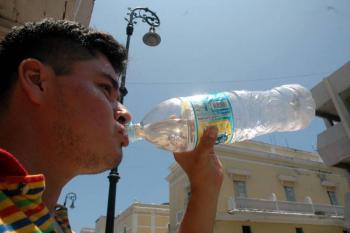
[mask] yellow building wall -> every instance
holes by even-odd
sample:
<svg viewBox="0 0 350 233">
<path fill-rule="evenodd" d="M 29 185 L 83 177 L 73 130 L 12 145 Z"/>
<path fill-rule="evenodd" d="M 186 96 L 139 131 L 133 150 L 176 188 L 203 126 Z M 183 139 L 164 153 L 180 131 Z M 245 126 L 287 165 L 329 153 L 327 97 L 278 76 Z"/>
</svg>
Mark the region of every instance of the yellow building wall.
<svg viewBox="0 0 350 233">
<path fill-rule="evenodd" d="M 293 185 L 296 201 L 299 202 L 305 202 L 306 197 L 311 197 L 313 204 L 331 205 L 327 192 L 330 188 L 322 185 L 321 182 L 325 179 L 330 183 L 335 184 L 335 188 L 338 204 L 344 207 L 344 194 L 350 190 L 348 181 L 340 169 L 333 168 L 329 168 L 317 161 L 317 154 L 308 153 L 297 151 L 290 152 L 289 158 L 285 157 L 279 160 L 277 155 L 273 154 L 276 158 L 263 157 L 259 158 L 259 154 L 246 155 L 233 152 L 219 151 L 217 153 L 224 167 L 225 171 L 223 184 L 220 193 L 217 209 L 219 213 L 227 213 L 229 205 L 229 199 L 233 197 L 235 192 L 233 180 L 237 178 L 244 180 L 246 184 L 247 197 L 251 198 L 272 200 L 272 192 L 276 195 L 278 201 L 286 201 L 286 197 L 284 187 L 285 181 L 280 180 L 279 175 L 291 177 L 295 177 L 296 180 L 288 183 Z M 296 227 L 302 227 L 305 233 L 342 233 L 342 226 L 324 225 L 300 225 L 259 222 L 219 221 L 217 220 L 215 233 L 241 233 L 243 224 L 251 225 L 252 233 L 260 232 L 296 233 Z M 168 177 L 170 187 L 169 194 L 169 198 L 171 209 L 170 214 L 171 232 L 175 232 L 177 228 L 176 222 L 176 214 L 181 211 L 185 211 L 186 188 L 188 185 L 187 177 L 174 166 L 172 169 L 172 174 Z M 248 171 L 248 175 L 232 175 L 237 170 L 244 171 Z M 297 159 L 309 159 L 310 157 L 313 161 L 303 161 Z M 279 153 L 283 154 L 283 149 L 277 149 Z M 270 150 L 265 149 L 267 153 Z"/>
<path fill-rule="evenodd" d="M 128 215 L 125 219 L 125 220 L 124 224 L 129 228 L 131 229 L 132 223 L 132 215 Z"/>
<path fill-rule="evenodd" d="M 124 227 L 125 225 L 127 229 L 127 233 L 131 233 L 131 229 L 132 223 L 131 215 L 126 215 L 119 219 L 118 220 L 115 224 L 115 227 L 117 227 L 117 232 L 123 232 Z"/>
<path fill-rule="evenodd" d="M 151 216 L 147 214 L 138 214 L 138 225 L 143 225 L 150 226 L 151 224 Z"/>
<path fill-rule="evenodd" d="M 140 225 L 137 229 L 137 233 L 151 233 L 151 228 L 144 227 L 140 227 Z"/>
<path fill-rule="evenodd" d="M 141 214 L 138 214 L 138 229 L 137 233 L 143 233 L 150 232 L 151 230 L 152 219 L 151 221 L 152 215 L 150 214 L 145 213 Z M 169 217 L 165 215 L 161 216 L 163 215 L 156 214 L 154 217 L 155 222 L 155 232 L 158 233 L 167 233 L 169 221 Z"/>
<path fill-rule="evenodd" d="M 168 233 L 168 228 L 157 228 L 155 233 Z"/>
<path fill-rule="evenodd" d="M 176 214 L 181 211 L 185 211 L 185 203 L 186 195 L 185 188 L 187 187 L 188 181 L 187 183 L 187 178 L 184 176 L 180 177 L 175 183 L 170 183 L 169 202 L 170 200 L 171 205 L 170 218 L 170 223 L 175 224 L 176 222 Z"/>
<path fill-rule="evenodd" d="M 169 217 L 167 216 L 158 216 L 160 215 L 156 216 L 156 226 L 159 227 L 167 227 L 167 226 L 169 222 Z"/>
<path fill-rule="evenodd" d="M 296 233 L 296 228 L 301 227 L 304 233 L 343 233 L 343 228 L 337 226 L 317 225 L 295 224 L 270 223 L 245 222 L 237 221 L 216 221 L 214 231 L 214 233 L 242 233 L 242 226 L 245 225 L 250 226 L 252 233 Z"/>
<path fill-rule="evenodd" d="M 131 205 L 115 218 L 114 227 L 114 232 L 121 233 L 119 232 L 124 232 L 124 227 L 126 227 L 126 233 L 130 233 L 134 232 L 139 233 L 147 232 L 158 233 L 168 233 L 169 215 L 169 205 L 165 204 L 154 204 L 138 203 L 134 203 Z M 96 233 L 101 233 L 105 231 L 106 217 L 102 215 L 96 222 Z"/>
<path fill-rule="evenodd" d="M 286 201 L 283 182 L 279 180 L 278 176 L 281 175 L 295 176 L 296 180 L 293 185 L 297 202 L 305 202 L 305 197 L 310 196 L 314 204 L 331 204 L 327 192 L 327 187 L 322 186 L 319 174 L 313 171 L 302 169 L 292 169 L 281 166 L 283 165 L 276 166 L 261 162 L 241 161 L 233 160 L 222 158 L 221 160 L 226 171 L 230 168 L 233 168 L 250 171 L 250 175 L 245 179 L 248 198 L 271 199 L 272 193 L 276 194 L 278 200 L 282 201 Z M 223 183 L 219 199 L 218 210 L 221 211 L 226 211 L 227 209 L 228 198 L 234 196 L 234 187 L 233 182 L 234 178 L 227 171 L 224 177 L 224 183 Z M 349 187 L 346 178 L 336 174 L 326 174 L 327 180 L 332 181 L 337 184 L 335 188 L 339 205 L 344 205 L 344 193 L 348 191 Z"/>
</svg>

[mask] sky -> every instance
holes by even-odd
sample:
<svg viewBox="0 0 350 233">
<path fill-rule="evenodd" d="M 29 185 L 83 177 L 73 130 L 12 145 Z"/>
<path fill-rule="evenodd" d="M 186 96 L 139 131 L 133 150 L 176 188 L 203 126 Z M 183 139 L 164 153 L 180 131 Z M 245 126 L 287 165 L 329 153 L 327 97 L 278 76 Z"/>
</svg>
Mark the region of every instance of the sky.
<svg viewBox="0 0 350 233">
<path fill-rule="evenodd" d="M 141 121 L 144 115 L 156 105 L 162 101 L 173 97 L 233 90 L 267 90 L 283 84 L 298 83 L 310 89 L 326 77 L 350 60 L 350 1 L 346 0 L 219 0 L 198 0 L 194 1 L 180 0 L 173 1 L 167 0 L 96 0 L 90 26 L 112 34 L 119 42 L 126 44 L 126 23 L 125 19 L 129 7 L 147 7 L 156 12 L 160 19 L 161 24 L 157 31 L 163 39 L 158 47 L 148 47 L 142 43 L 142 37 L 149 29 L 148 25 L 139 20 L 135 27 L 130 46 L 126 83 L 129 93 L 123 101 L 133 115 L 135 123 Z M 116 213 L 120 213 L 135 201 L 146 203 L 167 203 L 169 194 L 166 177 L 169 173 L 168 167 L 174 162 L 172 154 L 143 141 L 132 143 L 124 152 L 124 158 L 118 169 L 121 177 L 117 186 Z M 69 212 L 72 227 L 78 233 L 82 227 L 95 227 L 95 221 L 102 215 L 106 215 L 108 192 L 108 171 L 101 174 L 80 176 L 68 183 L 62 191 L 59 202 L 63 203 L 65 195 L 69 192 L 75 192 L 77 196 L 76 207 Z M 305 130 L 289 133 L 276 133 L 256 138 L 255 140 L 308 151 L 315 151 L 317 146 L 317 135 L 324 130 L 323 121 L 316 118 Z"/>
</svg>

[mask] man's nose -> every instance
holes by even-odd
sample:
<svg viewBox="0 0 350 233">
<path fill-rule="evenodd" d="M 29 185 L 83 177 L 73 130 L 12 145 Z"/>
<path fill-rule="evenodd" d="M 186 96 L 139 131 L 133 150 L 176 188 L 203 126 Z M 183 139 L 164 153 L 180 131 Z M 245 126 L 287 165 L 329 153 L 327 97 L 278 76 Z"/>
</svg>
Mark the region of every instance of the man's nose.
<svg viewBox="0 0 350 233">
<path fill-rule="evenodd" d="M 121 124 L 125 125 L 129 123 L 131 121 L 132 117 L 131 115 L 125 106 L 119 103 L 118 102 L 117 106 L 114 111 L 114 116 L 115 120 Z"/>
</svg>

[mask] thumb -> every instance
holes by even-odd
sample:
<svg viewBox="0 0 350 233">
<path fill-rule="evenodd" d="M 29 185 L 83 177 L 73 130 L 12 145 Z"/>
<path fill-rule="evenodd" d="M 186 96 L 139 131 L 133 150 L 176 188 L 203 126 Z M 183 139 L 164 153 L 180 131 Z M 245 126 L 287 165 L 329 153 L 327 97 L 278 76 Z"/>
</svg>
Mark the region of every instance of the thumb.
<svg viewBox="0 0 350 233">
<path fill-rule="evenodd" d="M 218 128 L 215 126 L 208 126 L 205 130 L 198 145 L 197 149 L 201 151 L 204 150 L 204 151 L 212 149 L 216 142 L 218 132 Z"/>
</svg>

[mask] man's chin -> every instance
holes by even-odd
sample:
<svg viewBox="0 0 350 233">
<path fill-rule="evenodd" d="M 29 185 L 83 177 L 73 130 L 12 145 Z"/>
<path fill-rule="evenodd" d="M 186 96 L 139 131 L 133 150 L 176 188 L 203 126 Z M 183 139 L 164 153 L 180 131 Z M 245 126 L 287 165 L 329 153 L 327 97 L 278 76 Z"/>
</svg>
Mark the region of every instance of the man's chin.
<svg viewBox="0 0 350 233">
<path fill-rule="evenodd" d="M 102 166 L 99 166 L 95 167 L 95 171 L 92 171 L 88 173 L 91 174 L 97 174 L 113 169 L 118 167 L 122 160 L 123 154 L 122 155 L 122 150 L 121 150 L 114 152 L 111 156 L 111 154 L 107 157 L 109 158 L 104 161 L 106 162 L 101 163 Z"/>
<path fill-rule="evenodd" d="M 121 148 L 120 149 L 116 151 L 116 152 L 113 156 L 114 160 L 112 165 L 113 166 L 108 169 L 112 169 L 118 167 L 122 160 L 123 156 L 123 152 Z"/>
<path fill-rule="evenodd" d="M 120 156 L 119 155 L 113 166 L 111 169 L 118 167 L 119 165 L 122 161 L 122 159 L 123 155 L 121 153 Z"/>
</svg>

